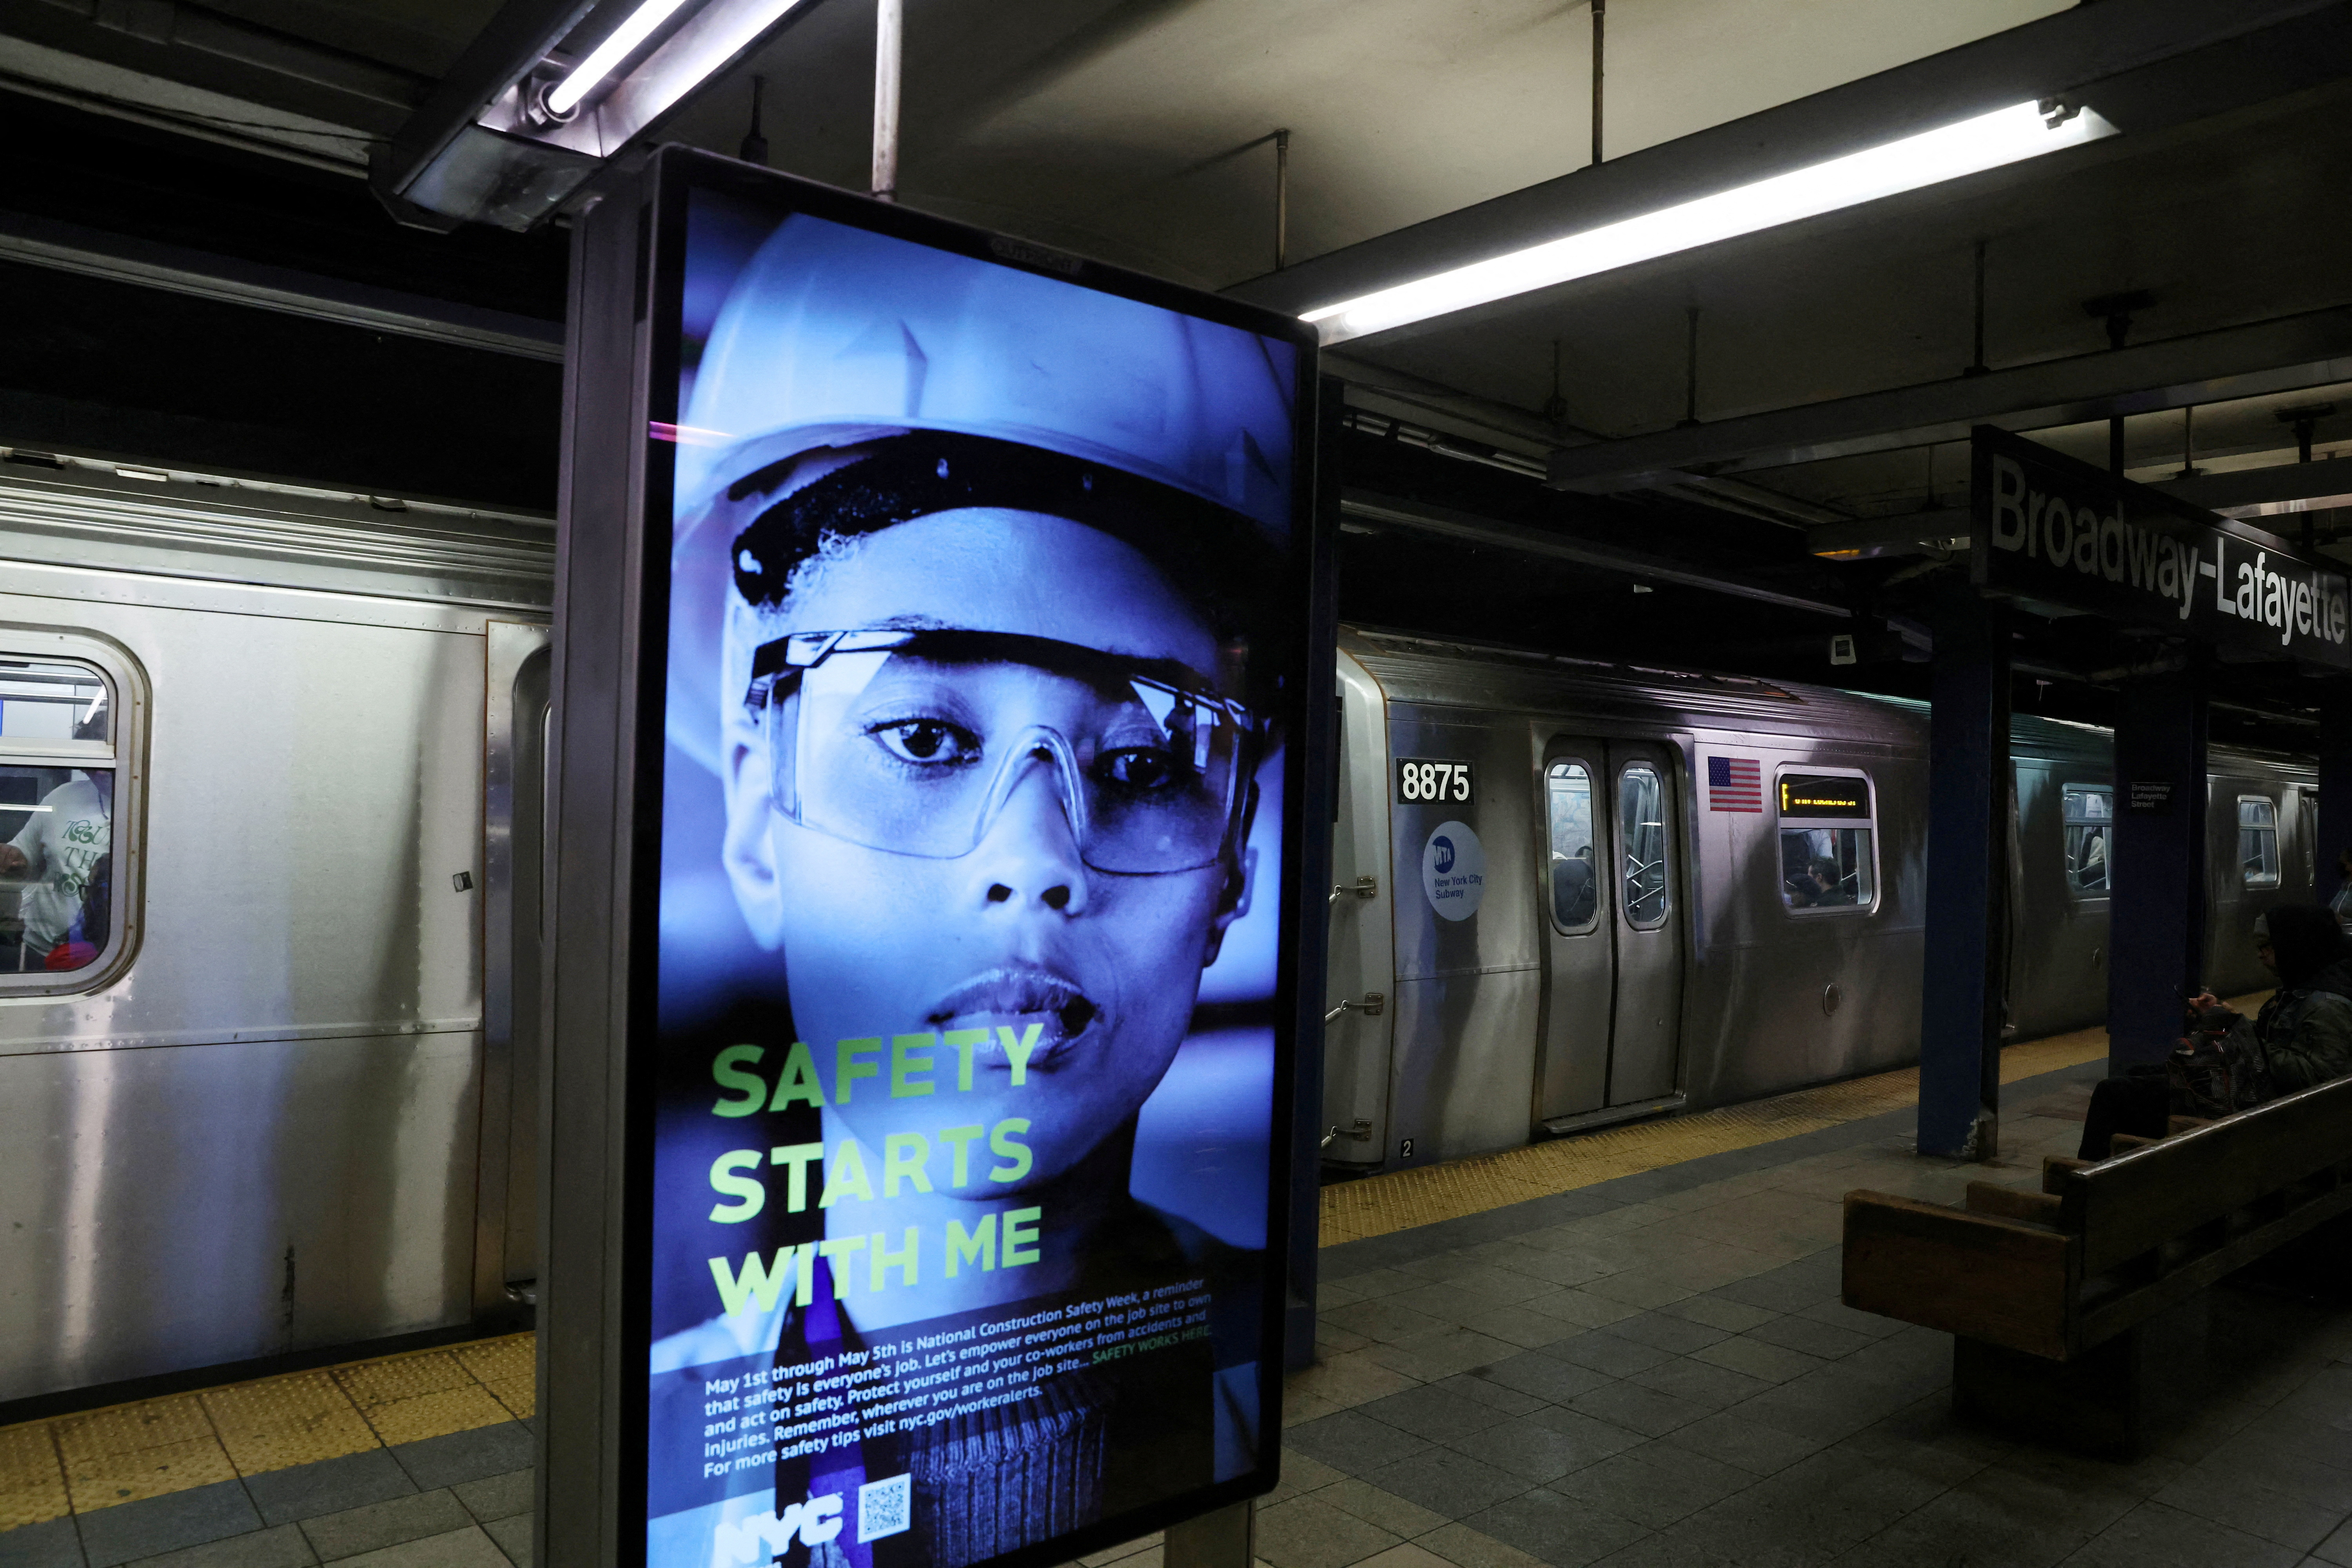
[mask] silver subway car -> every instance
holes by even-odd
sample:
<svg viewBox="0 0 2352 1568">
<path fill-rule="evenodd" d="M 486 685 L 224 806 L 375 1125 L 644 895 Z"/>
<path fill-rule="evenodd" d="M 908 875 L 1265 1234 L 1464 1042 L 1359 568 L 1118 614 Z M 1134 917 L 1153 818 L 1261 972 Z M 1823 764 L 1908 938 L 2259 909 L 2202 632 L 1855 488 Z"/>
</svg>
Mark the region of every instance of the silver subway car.
<svg viewBox="0 0 2352 1568">
<path fill-rule="evenodd" d="M 0 1402 L 496 1320 L 535 1276 L 537 934 L 552 531 L 545 522 L 68 460 L 58 468 L 0 465 Z M 1333 1158 L 1363 1167 L 1441 1159 L 1645 1110 L 1734 1100 L 1906 1060 L 1916 1031 L 1926 720 L 1917 706 L 1751 680 L 1612 668 L 1351 632 L 1339 657 L 1343 736 L 1327 1067 Z M 2012 1006 L 2028 1033 L 2089 1021 L 2099 1013 L 2107 775 L 2104 736 L 2077 727 L 2020 725 L 2021 928 Z M 2309 774 L 2266 757 L 2215 755 L 2216 877 L 2225 902 L 2310 896 Z M 2235 940 L 2217 944 L 2216 984 L 2252 984 Z"/>
<path fill-rule="evenodd" d="M 1349 1167 L 1394 1168 L 1487 1152 L 1634 1116 L 1745 1100 L 1916 1061 L 1924 910 L 1928 720 L 1924 704 L 1795 684 L 1620 666 L 1353 629 L 1342 634 L 1339 677 L 1341 735 L 1325 1044 L 1326 1161 Z M 2011 848 L 2011 1026 L 2023 1038 L 2096 1023 L 2105 1015 L 2107 865 L 2114 794 L 2109 735 L 2086 726 L 2021 716 L 2011 732 L 2018 816 Z M 2212 748 L 2208 982 L 2225 995 L 2263 984 L 2243 932 L 2260 906 L 2315 896 L 2315 772 L 2295 758 Z"/>
<path fill-rule="evenodd" d="M 552 529 L 547 523 L 79 462 L 29 467 L 20 454 L 0 473 L 0 1401 L 467 1323 L 495 1314 L 534 1268 L 532 973 Z"/>
</svg>

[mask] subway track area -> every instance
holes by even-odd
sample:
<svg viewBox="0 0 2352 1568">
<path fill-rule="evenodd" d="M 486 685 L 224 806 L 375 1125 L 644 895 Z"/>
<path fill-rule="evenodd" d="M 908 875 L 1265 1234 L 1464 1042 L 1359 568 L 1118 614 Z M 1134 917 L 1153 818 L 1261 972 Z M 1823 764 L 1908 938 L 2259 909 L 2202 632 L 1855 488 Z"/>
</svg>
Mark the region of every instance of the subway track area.
<svg viewBox="0 0 2352 1568">
<path fill-rule="evenodd" d="M 1645 1568 L 1654 1565 L 2247 1565 L 2352 1564 L 2352 1311 L 2234 1286 L 2212 1290 L 2208 1364 L 2181 1372 L 2178 1404 L 2141 1458 L 2108 1463 L 1994 1436 L 1952 1419 L 1949 1337 L 1846 1309 L 1838 1302 L 1843 1194 L 1859 1187 L 1951 1203 L 1972 1179 L 2034 1187 L 2043 1154 L 2073 1152 L 2106 1044 L 2095 1029 L 2008 1048 L 2001 1155 L 1989 1165 L 1918 1158 L 1908 1142 L 1916 1073 L 1897 1072 L 1326 1189 L 1322 1200 L 1319 1364 L 1289 1380 L 1282 1486 L 1259 1504 L 1255 1553 L 1270 1568 Z M 523 1334 L 282 1376 L 0 1428 L 0 1568 L 495 1567 L 530 1561 L 531 1336 Z M 1151 1537 L 1084 1559 L 1087 1568 L 1160 1568 L 1161 1542 Z"/>
</svg>

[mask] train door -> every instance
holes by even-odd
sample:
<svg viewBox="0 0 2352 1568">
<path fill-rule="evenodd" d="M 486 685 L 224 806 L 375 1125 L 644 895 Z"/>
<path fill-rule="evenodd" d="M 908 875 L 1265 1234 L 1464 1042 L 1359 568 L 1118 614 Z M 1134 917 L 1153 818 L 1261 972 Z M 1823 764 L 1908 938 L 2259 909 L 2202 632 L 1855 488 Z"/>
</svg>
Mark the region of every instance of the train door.
<svg viewBox="0 0 2352 1568">
<path fill-rule="evenodd" d="M 1535 1107 L 1538 1122 L 1601 1110 L 1606 1097 L 1616 933 L 1610 873 L 1605 795 L 1608 774 L 1606 747 L 1598 742 L 1555 741 L 1544 765 L 1545 868 L 1541 894 L 1546 906 L 1546 994 L 1544 1035 Z"/>
<path fill-rule="evenodd" d="M 1683 942 L 1674 890 L 1675 773 L 1666 748 L 1650 743 L 1562 739 L 1552 742 L 1543 762 L 1545 867 L 1540 892 L 1546 905 L 1544 1048 L 1537 1078 L 1536 1121 L 1549 1123 L 1671 1095 L 1677 1068 Z"/>
<path fill-rule="evenodd" d="M 1613 1107 L 1668 1096 L 1675 1087 L 1683 970 L 1683 937 L 1674 883 L 1675 773 L 1670 754 L 1663 745 L 1612 742 L 1610 753 L 1614 774 L 1614 826 L 1619 879 L 1616 981 L 1607 1104 Z"/>
<path fill-rule="evenodd" d="M 494 620 L 488 625 L 484 750 L 483 964 L 484 1057 L 481 1152 L 478 1172 L 475 1300 L 477 1312 L 493 1312 L 535 1298 L 540 1098 L 540 955 L 545 773 L 550 704 L 549 627 Z"/>
<path fill-rule="evenodd" d="M 1390 835 L 1383 698 L 1378 687 L 1353 658 L 1342 652 L 1339 661 L 1339 740 L 1333 818 L 1324 1032 L 1322 1157 L 1330 1163 L 1376 1166 L 1387 1143 L 1394 980 Z"/>
</svg>

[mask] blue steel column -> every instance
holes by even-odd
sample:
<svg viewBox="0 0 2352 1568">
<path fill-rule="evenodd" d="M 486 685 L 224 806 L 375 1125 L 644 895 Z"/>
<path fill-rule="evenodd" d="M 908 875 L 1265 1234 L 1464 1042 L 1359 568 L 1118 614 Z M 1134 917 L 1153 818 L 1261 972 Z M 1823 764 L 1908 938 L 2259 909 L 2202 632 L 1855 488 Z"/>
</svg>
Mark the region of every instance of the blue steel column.
<svg viewBox="0 0 2352 1568">
<path fill-rule="evenodd" d="M 2322 725 L 2318 741 L 2320 793 L 2315 854 L 2316 897 L 2323 901 L 2332 900 L 2343 883 L 2336 871 L 2337 857 L 2352 847 L 2352 678 L 2338 677 L 2328 680 L 2321 703 Z"/>
<path fill-rule="evenodd" d="M 1934 627 L 1926 924 L 1917 1148 L 1924 1154 L 1988 1159 L 1997 1152 L 2000 1042 L 2006 978 L 2006 850 L 2012 787 L 2010 755 L 2010 633 L 2004 606 L 1958 592 L 1941 605 Z"/>
<path fill-rule="evenodd" d="M 2205 937 L 2208 711 L 2206 672 L 2194 662 L 2186 669 L 2133 679 L 2123 688 L 2116 735 L 2116 818 L 2111 858 L 2109 995 L 2110 1071 L 2162 1061 L 2180 1037 L 2183 997 L 2201 987 Z"/>
</svg>

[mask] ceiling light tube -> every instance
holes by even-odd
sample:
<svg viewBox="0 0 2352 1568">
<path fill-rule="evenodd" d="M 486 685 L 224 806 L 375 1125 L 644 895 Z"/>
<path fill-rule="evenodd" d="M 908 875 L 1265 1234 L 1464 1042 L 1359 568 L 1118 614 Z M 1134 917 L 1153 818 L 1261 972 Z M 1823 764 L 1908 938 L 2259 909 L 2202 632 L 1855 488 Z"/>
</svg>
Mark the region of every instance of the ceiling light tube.
<svg viewBox="0 0 2352 1568">
<path fill-rule="evenodd" d="M 1301 314 L 1329 345 L 1664 256 L 1924 187 L 2116 134 L 2116 127 L 2088 109 L 2073 111 L 2046 100 L 2018 105 L 1697 199 L 1414 280 Z"/>
<path fill-rule="evenodd" d="M 684 97 L 750 49 L 802 0 L 709 0 L 618 82 L 597 106 L 600 132 L 610 147 L 638 135 Z"/>
<path fill-rule="evenodd" d="M 686 0 L 645 0 L 572 70 L 546 92 L 545 106 L 551 116 L 560 121 L 571 115 L 588 93 L 607 78 L 624 59 L 637 49 L 652 33 L 686 4 Z"/>
</svg>

